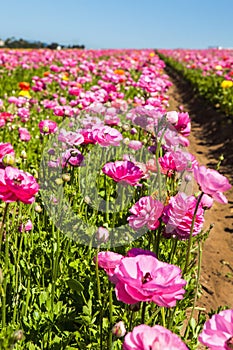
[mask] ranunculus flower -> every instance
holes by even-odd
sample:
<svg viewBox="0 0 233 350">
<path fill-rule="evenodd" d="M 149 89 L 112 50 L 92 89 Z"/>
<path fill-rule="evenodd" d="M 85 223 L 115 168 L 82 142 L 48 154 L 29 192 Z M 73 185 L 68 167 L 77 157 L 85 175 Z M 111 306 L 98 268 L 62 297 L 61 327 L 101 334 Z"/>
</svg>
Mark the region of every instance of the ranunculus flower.
<svg viewBox="0 0 233 350">
<path fill-rule="evenodd" d="M 80 166 L 84 158 L 83 154 L 78 150 L 74 148 L 75 149 L 71 148 L 72 149 L 69 149 L 62 154 L 62 167 L 66 167 L 68 163 L 69 164 L 73 166 Z"/>
<path fill-rule="evenodd" d="M 112 277 L 114 273 L 116 266 L 118 266 L 120 262 L 124 257 L 123 255 L 109 251 L 103 251 L 98 253 L 98 263 L 99 267 L 103 268 L 109 277 Z"/>
<path fill-rule="evenodd" d="M 231 350 L 233 347 L 233 309 L 229 309 L 220 312 L 212 316 L 204 325 L 203 330 L 199 336 L 198 340 L 203 344 L 209 348 L 207 349 L 214 350 Z"/>
<path fill-rule="evenodd" d="M 19 136 L 21 141 L 29 141 L 31 138 L 31 136 L 29 132 L 26 128 L 21 127 L 20 126 L 18 130 L 19 132 Z"/>
<path fill-rule="evenodd" d="M 19 232 L 26 232 L 32 230 L 33 226 L 32 221 L 29 219 L 25 224 L 21 224 L 19 227 Z"/>
<path fill-rule="evenodd" d="M 77 146 L 83 143 L 84 142 L 84 138 L 83 135 L 77 132 L 67 131 L 65 129 L 61 129 L 58 136 L 58 140 L 61 142 L 67 143 L 68 145 L 73 146 Z"/>
<path fill-rule="evenodd" d="M 158 219 L 162 216 L 164 206 L 163 205 L 160 201 L 154 199 L 150 196 L 147 196 L 140 198 L 138 202 L 136 202 L 130 210 L 129 210 L 132 215 L 128 217 L 129 224 L 132 228 L 136 230 L 142 228 L 140 227 L 147 226 L 149 230 L 154 230 L 159 227 L 159 223 Z"/>
<path fill-rule="evenodd" d="M 120 145 L 120 141 L 122 141 L 123 137 L 121 133 L 117 130 L 108 126 L 97 126 L 93 128 L 93 139 L 100 145 L 104 147 L 109 146 L 118 146 Z"/>
<path fill-rule="evenodd" d="M 176 301 L 182 299 L 185 291 L 183 288 L 186 284 L 186 281 L 181 278 L 181 271 L 179 267 L 160 261 L 153 256 L 147 255 L 140 255 L 140 254 L 135 257 L 124 257 L 115 268 L 113 278 L 116 282 L 115 292 L 116 292 L 117 299 L 127 304 L 134 304 L 140 301 L 148 301 L 153 302 L 160 306 L 171 307 L 176 306 Z"/>
<path fill-rule="evenodd" d="M 0 167 L 3 167 L 4 166 L 2 162 L 5 155 L 10 155 L 14 157 L 15 155 L 15 153 L 13 147 L 10 143 L 4 143 L 0 142 Z"/>
<path fill-rule="evenodd" d="M 0 199 L 6 202 L 13 202 L 19 200 L 25 204 L 29 204 L 33 203 L 35 199 L 34 197 L 37 193 L 39 189 L 39 186 L 34 177 L 30 174 L 19 169 L 8 166 L 4 169 L 0 169 Z"/>
<path fill-rule="evenodd" d="M 57 123 L 51 120 L 43 120 L 41 121 L 40 121 L 38 125 L 41 133 L 42 134 L 46 135 L 49 134 L 55 133 L 57 130 Z"/>
<path fill-rule="evenodd" d="M 144 324 L 139 325 L 133 328 L 132 332 L 128 333 L 125 337 L 123 345 L 123 350 L 188 350 L 188 348 L 177 335 L 173 333 L 169 330 L 161 326 L 157 325 L 151 327 Z"/>
<path fill-rule="evenodd" d="M 112 162 L 106 163 L 102 169 L 103 173 L 112 178 L 114 181 L 128 184 L 132 186 L 136 186 L 140 184 L 138 182 L 144 175 L 144 174 L 142 170 L 132 162 L 130 161 L 114 161 L 116 162 Z"/>
<path fill-rule="evenodd" d="M 226 197 L 222 194 L 231 188 L 231 186 L 227 178 L 219 173 L 219 172 L 213 169 L 208 169 L 204 166 L 197 166 L 195 167 L 194 168 L 194 175 L 195 179 L 203 192 L 206 194 L 210 195 L 213 199 L 220 203 L 226 204 L 228 202 Z"/>
<path fill-rule="evenodd" d="M 156 257 L 156 254 L 149 250 L 145 250 L 141 248 L 133 248 L 129 250 L 126 255 L 128 257 L 133 257 L 139 255 L 150 255 Z"/>
<path fill-rule="evenodd" d="M 134 150 L 138 150 L 142 148 L 143 145 L 141 141 L 135 140 L 130 140 L 128 143 L 128 147 Z"/>
<path fill-rule="evenodd" d="M 197 199 L 193 196 L 188 196 L 184 193 L 180 192 L 175 196 L 170 198 L 169 203 L 164 209 L 164 214 L 162 217 L 163 222 L 166 224 L 164 235 L 167 237 L 175 236 L 181 239 L 187 239 L 189 238 L 192 221 L 195 209 L 197 203 Z M 193 236 L 198 234 L 201 230 L 204 222 L 204 209 L 200 203 L 196 214 L 196 218 L 194 224 L 193 232 Z"/>
</svg>

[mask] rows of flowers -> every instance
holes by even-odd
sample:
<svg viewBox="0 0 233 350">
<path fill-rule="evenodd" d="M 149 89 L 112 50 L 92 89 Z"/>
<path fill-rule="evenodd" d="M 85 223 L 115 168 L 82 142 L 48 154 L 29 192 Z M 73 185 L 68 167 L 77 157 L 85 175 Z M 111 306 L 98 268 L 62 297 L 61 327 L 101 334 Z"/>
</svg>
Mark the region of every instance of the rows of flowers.
<svg viewBox="0 0 233 350">
<path fill-rule="evenodd" d="M 159 50 L 159 53 L 162 54 L 167 64 L 173 67 L 181 73 L 187 80 L 191 82 L 197 91 L 208 100 L 218 109 L 219 109 L 231 117 L 233 110 L 233 50 L 229 49 L 184 50 L 179 49 L 175 50 Z"/>
<path fill-rule="evenodd" d="M 188 151 L 191 121 L 187 112 L 169 111 L 168 89 L 172 84 L 164 71 L 165 63 L 152 50 L 59 50 L 0 50 L 0 136 L 0 201 L 1 215 L 0 238 L 0 318 L 1 322 L 0 349 L 122 349 L 126 350 L 197 349 L 200 343 L 212 349 L 231 349 L 233 332 L 232 323 L 233 311 L 229 309 L 213 312 L 208 321 L 204 310 L 197 309 L 202 248 L 211 230 L 205 224 L 204 215 L 216 202 L 227 204 L 225 193 L 232 187 L 227 178 L 216 169 L 210 169 L 198 163 L 194 155 Z"/>
</svg>

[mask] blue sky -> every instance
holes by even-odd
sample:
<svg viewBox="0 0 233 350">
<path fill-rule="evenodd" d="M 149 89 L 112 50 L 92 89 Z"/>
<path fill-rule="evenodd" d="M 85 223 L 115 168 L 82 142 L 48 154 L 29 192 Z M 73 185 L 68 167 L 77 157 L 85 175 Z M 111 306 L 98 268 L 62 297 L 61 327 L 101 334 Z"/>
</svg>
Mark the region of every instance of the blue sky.
<svg viewBox="0 0 233 350">
<path fill-rule="evenodd" d="M 36 0 L 2 0 L 0 7 L 0 38 L 5 39 L 12 36 L 29 40 L 38 40 L 49 43 L 56 42 L 63 44 L 83 44 L 88 48 L 205 48 L 212 46 L 233 47 L 233 0 L 227 0 L 147 0 Z"/>
</svg>

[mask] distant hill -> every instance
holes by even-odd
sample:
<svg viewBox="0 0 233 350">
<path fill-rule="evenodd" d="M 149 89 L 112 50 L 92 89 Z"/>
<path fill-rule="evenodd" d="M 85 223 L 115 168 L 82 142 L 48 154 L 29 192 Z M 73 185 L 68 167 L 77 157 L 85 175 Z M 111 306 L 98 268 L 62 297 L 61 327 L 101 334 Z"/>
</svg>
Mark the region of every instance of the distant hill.
<svg viewBox="0 0 233 350">
<path fill-rule="evenodd" d="M 12 48 L 46 48 L 51 49 L 64 48 L 72 48 L 83 49 L 86 47 L 83 45 L 67 45 L 67 46 L 59 44 L 60 43 L 54 42 L 50 43 L 50 44 L 43 42 L 35 40 L 28 40 L 20 38 L 21 39 L 17 39 L 14 37 L 10 37 L 12 38 L 8 38 L 4 41 L 2 41 L 2 43 L 1 47 Z"/>
</svg>

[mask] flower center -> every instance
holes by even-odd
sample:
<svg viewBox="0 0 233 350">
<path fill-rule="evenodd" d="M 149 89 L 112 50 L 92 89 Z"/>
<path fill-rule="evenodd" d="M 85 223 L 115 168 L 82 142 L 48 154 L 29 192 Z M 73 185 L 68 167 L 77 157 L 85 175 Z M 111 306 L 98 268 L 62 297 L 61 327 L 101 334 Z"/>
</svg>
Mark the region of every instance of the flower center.
<svg viewBox="0 0 233 350">
<path fill-rule="evenodd" d="M 230 338 L 226 341 L 227 349 L 233 349 L 233 337 Z"/>
<path fill-rule="evenodd" d="M 14 185 L 20 185 L 22 183 L 22 179 L 20 177 L 16 177 L 13 179 Z"/>
<path fill-rule="evenodd" d="M 143 276 L 142 280 L 142 284 L 144 284 L 152 280 L 152 278 L 149 272 L 145 272 L 147 273 Z"/>
</svg>

